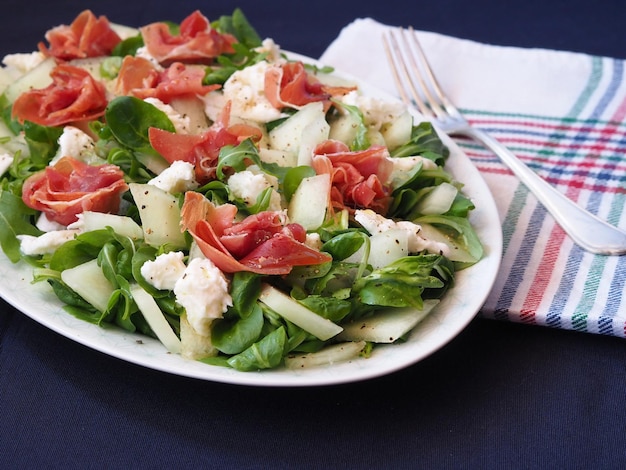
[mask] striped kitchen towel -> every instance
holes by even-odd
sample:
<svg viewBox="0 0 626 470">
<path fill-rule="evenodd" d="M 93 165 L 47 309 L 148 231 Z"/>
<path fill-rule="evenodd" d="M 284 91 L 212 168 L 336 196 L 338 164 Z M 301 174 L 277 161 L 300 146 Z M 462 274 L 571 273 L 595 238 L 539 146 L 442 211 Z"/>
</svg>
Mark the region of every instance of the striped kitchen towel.
<svg viewBox="0 0 626 470">
<path fill-rule="evenodd" d="M 626 74 L 625 61 L 570 52 L 495 46 L 419 31 L 420 40 L 442 86 L 473 124 L 495 136 L 538 173 L 570 198 L 612 223 L 626 230 Z M 529 192 L 492 153 L 471 141 L 458 139 L 458 143 L 479 168 L 496 199 L 503 230 L 503 260 L 497 280 L 480 314 L 483 317 L 621 337 L 626 337 L 626 256 L 605 256 L 589 254 L 573 244 L 551 217 Z M 390 93 L 397 95 L 380 39 L 385 26 L 369 18 L 356 20 L 345 27 L 321 57 L 321 62 L 361 78 Z"/>
</svg>

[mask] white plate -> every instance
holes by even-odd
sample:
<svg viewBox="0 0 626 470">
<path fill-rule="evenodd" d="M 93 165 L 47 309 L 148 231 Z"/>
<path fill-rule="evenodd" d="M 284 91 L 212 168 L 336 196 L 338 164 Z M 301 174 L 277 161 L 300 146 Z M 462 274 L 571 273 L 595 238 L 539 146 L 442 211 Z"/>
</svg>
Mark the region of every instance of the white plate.
<svg viewBox="0 0 626 470">
<path fill-rule="evenodd" d="M 359 381 L 388 374 L 416 363 L 439 349 L 460 333 L 475 316 L 483 304 L 492 287 L 500 264 L 502 248 L 501 227 L 495 203 L 487 186 L 476 168 L 456 144 L 442 134 L 451 152 L 446 168 L 464 184 L 464 192 L 474 201 L 476 208 L 472 214 L 471 219 L 485 248 L 485 256 L 480 262 L 468 269 L 458 272 L 455 284 L 435 310 L 415 329 L 405 343 L 376 347 L 371 357 L 312 369 L 295 371 L 284 369 L 256 372 L 243 372 L 184 359 L 180 356 L 168 353 L 159 341 L 137 334 L 132 334 L 114 327 L 99 327 L 77 319 L 64 311 L 60 302 L 45 283 L 31 284 L 32 268 L 24 263 L 13 264 L 0 251 L 0 295 L 8 302 L 36 321 L 66 337 L 106 354 L 149 368 L 177 375 L 212 381 L 253 386 L 317 386 Z M 389 95 L 360 82 L 364 94 L 392 99 Z M 293 56 L 312 63 L 317 61 L 293 54 Z"/>
</svg>

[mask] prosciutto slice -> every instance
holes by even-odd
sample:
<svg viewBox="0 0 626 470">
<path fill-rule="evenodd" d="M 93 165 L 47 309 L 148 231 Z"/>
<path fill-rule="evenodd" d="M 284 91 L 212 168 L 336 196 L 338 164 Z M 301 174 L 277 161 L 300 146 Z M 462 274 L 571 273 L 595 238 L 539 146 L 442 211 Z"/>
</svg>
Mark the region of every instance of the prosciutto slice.
<svg viewBox="0 0 626 470">
<path fill-rule="evenodd" d="M 22 93 L 13 104 L 12 115 L 22 123 L 27 120 L 45 126 L 58 126 L 79 121 L 93 120 L 103 115 L 107 104 L 106 90 L 103 84 L 96 80 L 84 69 L 66 64 L 59 64 L 51 72 L 52 83 L 48 87 L 41 89 L 35 89 Z"/>
<path fill-rule="evenodd" d="M 229 125 L 230 115 L 230 103 L 223 108 L 221 117 L 207 130 L 199 135 L 173 133 L 157 128 L 150 128 L 148 133 L 151 146 L 169 162 L 180 160 L 194 164 L 196 180 L 202 184 L 214 179 L 220 151 L 222 147 L 229 145 L 237 145 L 247 138 L 257 140 L 261 138 L 261 131 L 256 127 L 249 125 L 241 124 Z"/>
<path fill-rule="evenodd" d="M 149 98 L 156 98 L 165 103 L 169 103 L 173 98 L 191 95 L 204 95 L 219 88 L 221 85 L 203 85 L 205 71 L 204 67 L 196 65 L 186 65 L 180 62 L 175 62 L 162 71 L 158 71 L 149 60 L 140 57 L 126 56 L 123 61 L 118 77 L 116 93 L 122 95 L 132 95 L 142 99 Z"/>
<path fill-rule="evenodd" d="M 308 73 L 301 61 L 297 61 L 269 67 L 265 74 L 264 92 L 271 104 L 278 109 L 285 107 L 300 107 L 312 102 L 324 101 L 326 110 L 330 105 L 330 98 L 334 96 L 340 96 L 354 90 L 356 87 L 348 87 L 328 86 L 319 81 L 316 77 Z"/>
<path fill-rule="evenodd" d="M 50 43 L 47 47 L 43 42 L 39 44 L 39 48 L 46 56 L 50 56 L 67 61 L 74 59 L 110 55 L 112 50 L 122 40 L 112 28 L 108 20 L 105 16 L 96 17 L 90 10 L 83 10 L 70 25 L 60 25 L 46 32 L 45 38 Z"/>
<path fill-rule="evenodd" d="M 331 204 L 335 210 L 347 209 L 352 210 L 359 208 L 369 208 L 383 214 L 387 211 L 390 201 L 390 189 L 384 185 L 382 181 L 387 181 L 393 169 L 393 164 L 387 157 L 389 156 L 387 148 L 383 146 L 373 146 L 368 149 L 360 151 L 350 151 L 348 146 L 338 141 L 328 140 L 315 147 L 312 165 L 317 174 L 331 174 Z"/>
<path fill-rule="evenodd" d="M 233 222 L 237 211 L 235 206 L 228 204 L 216 206 L 199 193 L 187 191 L 181 213 L 182 220 L 181 225 L 183 230 L 188 230 L 205 256 L 211 260 L 221 271 L 228 273 L 246 271 L 269 275 L 287 275 L 295 266 L 320 264 L 332 260 L 329 255 L 309 247 L 303 243 L 305 236 L 304 228 L 295 224 L 285 224 L 283 213 L 271 211 L 250 216 L 241 222 Z"/>
<path fill-rule="evenodd" d="M 174 36 L 170 31 L 169 26 L 163 22 L 152 23 L 140 29 L 145 44 L 148 51 L 160 64 L 165 65 L 176 61 L 208 64 L 213 62 L 213 59 L 222 54 L 235 52 L 231 45 L 237 40 L 230 34 L 222 34 L 211 28 L 210 22 L 206 17 L 196 10 L 182 21 L 180 25 L 180 34 Z"/>
<path fill-rule="evenodd" d="M 44 170 L 29 177 L 24 183 L 22 191 L 22 199 L 27 206 L 45 213 L 48 219 L 64 225 L 69 225 L 77 220 L 77 214 L 87 211 L 110 213 L 118 213 L 122 195 L 128 188 L 124 180 L 124 174 L 120 168 L 111 164 L 93 166 L 71 157 L 63 157 L 54 165 L 48 167 Z"/>
</svg>

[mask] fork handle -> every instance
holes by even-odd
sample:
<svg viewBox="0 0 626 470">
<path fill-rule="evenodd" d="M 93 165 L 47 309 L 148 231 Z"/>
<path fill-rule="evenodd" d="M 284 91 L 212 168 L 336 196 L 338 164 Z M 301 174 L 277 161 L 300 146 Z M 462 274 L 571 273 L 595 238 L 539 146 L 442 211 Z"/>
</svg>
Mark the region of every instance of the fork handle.
<svg viewBox="0 0 626 470">
<path fill-rule="evenodd" d="M 465 135 L 481 143 L 495 153 L 503 162 L 538 199 L 573 241 L 589 252 L 606 255 L 619 255 L 626 254 L 626 233 L 585 210 L 543 179 L 526 165 L 507 148 L 493 137 L 477 128 L 469 128 L 454 133 Z"/>
</svg>

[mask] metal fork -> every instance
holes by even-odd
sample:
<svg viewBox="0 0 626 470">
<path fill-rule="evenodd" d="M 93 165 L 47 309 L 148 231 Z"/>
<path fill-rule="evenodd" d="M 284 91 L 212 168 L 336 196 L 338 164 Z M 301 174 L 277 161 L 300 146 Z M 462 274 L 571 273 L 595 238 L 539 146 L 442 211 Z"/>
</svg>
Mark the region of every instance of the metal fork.
<svg viewBox="0 0 626 470">
<path fill-rule="evenodd" d="M 472 138 L 494 152 L 527 187 L 537 198 L 576 244 L 592 253 L 607 255 L 619 255 L 626 254 L 626 233 L 585 210 L 539 176 L 496 139 L 477 128 L 471 126 L 468 122 L 442 91 L 435 77 L 419 42 L 415 31 L 411 28 L 406 29 L 398 28 L 383 35 L 383 43 L 394 77 L 399 92 L 404 102 L 410 105 L 412 99 L 422 115 L 434 122 L 439 129 L 449 135 L 461 135 Z"/>
</svg>

